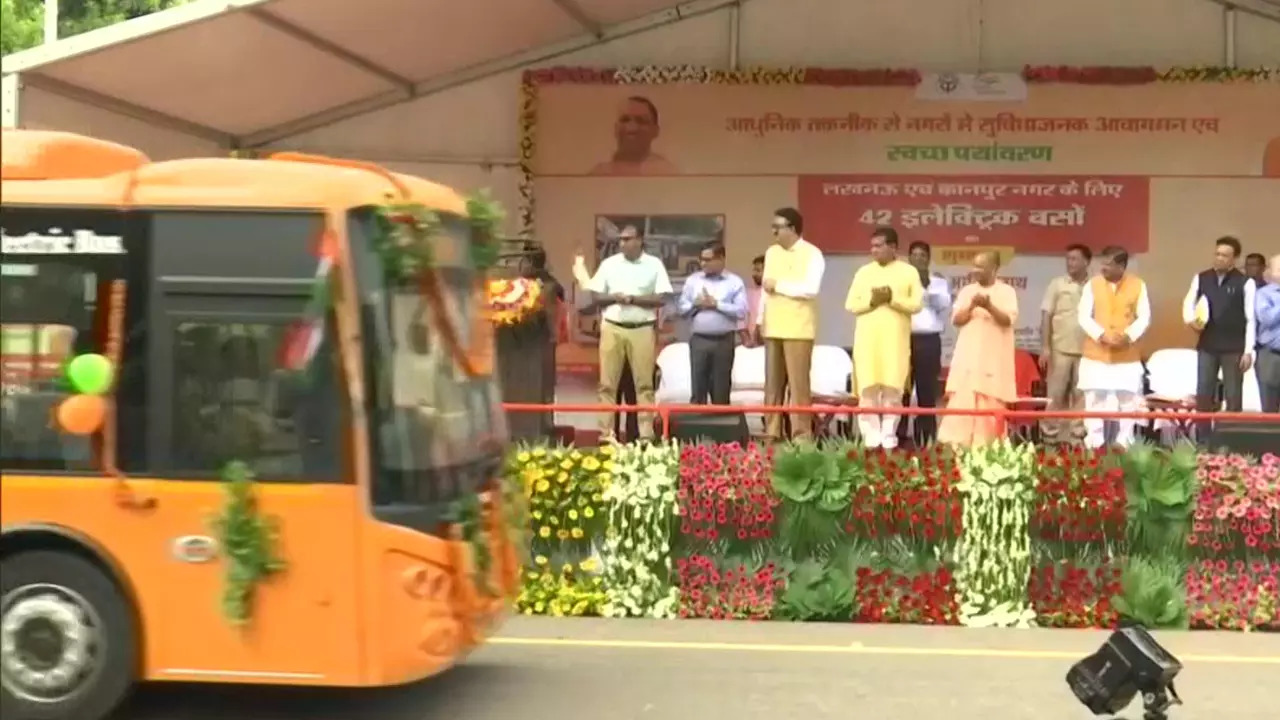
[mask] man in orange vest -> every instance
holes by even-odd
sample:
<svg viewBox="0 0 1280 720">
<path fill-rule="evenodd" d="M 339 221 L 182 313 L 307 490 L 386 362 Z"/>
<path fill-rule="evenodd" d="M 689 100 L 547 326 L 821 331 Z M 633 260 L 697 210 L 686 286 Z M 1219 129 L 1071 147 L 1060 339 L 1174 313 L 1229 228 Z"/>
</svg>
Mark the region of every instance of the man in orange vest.
<svg viewBox="0 0 1280 720">
<path fill-rule="evenodd" d="M 1077 321 L 1085 335 L 1078 372 L 1080 389 L 1084 396 L 1086 412 L 1134 412 L 1140 408 L 1144 373 L 1138 342 L 1150 326 L 1151 314 L 1149 297 L 1145 283 L 1135 275 L 1127 273 L 1128 253 L 1120 247 L 1110 246 L 1101 252 L 1100 274 L 1091 279 L 1082 289 Z M 1086 443 L 1090 448 L 1102 448 L 1106 438 L 1106 419 L 1085 419 Z M 1126 447 L 1133 443 L 1136 419 L 1116 420 L 1115 444 Z"/>
</svg>

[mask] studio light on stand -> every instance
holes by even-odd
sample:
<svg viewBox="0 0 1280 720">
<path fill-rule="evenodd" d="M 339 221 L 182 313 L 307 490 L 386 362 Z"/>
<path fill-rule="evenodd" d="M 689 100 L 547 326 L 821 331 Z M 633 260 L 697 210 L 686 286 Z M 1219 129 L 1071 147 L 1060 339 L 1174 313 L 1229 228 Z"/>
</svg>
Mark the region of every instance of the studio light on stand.
<svg viewBox="0 0 1280 720">
<path fill-rule="evenodd" d="M 1158 644 L 1144 628 L 1136 626 L 1117 629 L 1098 651 L 1075 664 L 1067 673 L 1066 679 L 1074 695 L 1096 715 L 1114 715 L 1125 709 L 1137 694 L 1141 694 L 1145 720 L 1168 720 L 1167 712 L 1172 706 L 1182 704 L 1173 686 L 1173 681 L 1182 668 L 1181 663 Z"/>
</svg>

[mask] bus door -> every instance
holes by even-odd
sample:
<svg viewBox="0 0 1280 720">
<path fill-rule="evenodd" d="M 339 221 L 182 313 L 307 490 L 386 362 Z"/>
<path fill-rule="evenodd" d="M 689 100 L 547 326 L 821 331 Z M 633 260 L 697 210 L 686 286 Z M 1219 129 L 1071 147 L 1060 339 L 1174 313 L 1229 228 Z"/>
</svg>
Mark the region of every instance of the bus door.
<svg viewBox="0 0 1280 720">
<path fill-rule="evenodd" d="M 148 670 L 152 679 L 344 684 L 358 681 L 361 661 L 356 582 L 359 519 L 363 514 L 350 459 L 351 413 L 332 310 L 320 309 L 325 329 L 310 365 L 300 371 L 282 362 L 298 322 L 308 313 L 317 264 L 315 249 L 323 227 L 319 214 L 279 212 L 180 212 L 154 213 L 151 225 L 155 274 L 147 326 L 146 470 L 160 504 L 151 519 L 134 522 L 135 532 L 146 533 L 147 568 L 159 588 L 147 631 L 152 652 Z M 226 469 L 234 464 L 247 468 L 256 478 L 257 513 L 278 533 L 272 545 L 284 569 L 257 585 L 246 616 L 223 596 L 236 585 L 231 556 L 255 552 L 252 544 L 223 537 L 216 528 L 227 507 Z"/>
</svg>

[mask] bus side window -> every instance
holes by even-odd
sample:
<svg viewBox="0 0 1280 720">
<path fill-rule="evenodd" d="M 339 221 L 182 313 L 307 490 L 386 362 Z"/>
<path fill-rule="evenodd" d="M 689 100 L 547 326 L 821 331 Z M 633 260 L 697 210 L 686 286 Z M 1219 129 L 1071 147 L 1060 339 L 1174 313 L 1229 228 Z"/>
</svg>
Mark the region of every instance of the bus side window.
<svg viewBox="0 0 1280 720">
<path fill-rule="evenodd" d="M 169 470 L 182 475 L 216 478 L 230 461 L 244 461 L 261 481 L 343 482 L 347 404 L 336 352 L 327 332 L 310 367 L 304 372 L 285 371 L 282 362 L 290 326 L 284 322 L 229 322 L 181 320 L 173 324 L 174 380 L 170 393 L 173 423 Z"/>
<path fill-rule="evenodd" d="M 65 363 L 79 354 L 105 351 L 107 301 L 111 280 L 89 258 L 65 258 L 45 255 L 21 259 L 7 255 L 0 267 L 0 388 L 0 465 L 6 470 L 69 472 L 92 472 L 100 468 L 96 437 L 71 435 L 60 431 L 55 420 L 56 408 L 72 391 L 64 376 Z"/>
</svg>

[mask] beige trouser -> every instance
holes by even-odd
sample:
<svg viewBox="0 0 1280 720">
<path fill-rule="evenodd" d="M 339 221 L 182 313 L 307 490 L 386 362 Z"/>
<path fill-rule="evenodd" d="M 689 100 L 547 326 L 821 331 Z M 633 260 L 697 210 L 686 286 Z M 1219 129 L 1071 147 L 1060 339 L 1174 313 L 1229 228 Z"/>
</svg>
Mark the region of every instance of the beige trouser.
<svg viewBox="0 0 1280 720">
<path fill-rule="evenodd" d="M 1078 389 L 1080 356 L 1053 352 L 1045 381 L 1046 387 L 1047 410 L 1070 411 L 1077 411 L 1083 408 L 1083 395 Z M 1049 443 L 1066 443 L 1078 441 L 1085 436 L 1084 424 L 1079 420 L 1047 419 L 1041 422 L 1041 430 L 1045 441 Z"/>
<path fill-rule="evenodd" d="M 765 405 L 782 407 L 786 402 L 787 390 L 790 389 L 791 405 L 806 406 L 811 405 L 810 374 L 812 353 L 814 342 L 810 340 L 764 338 L 766 366 Z M 792 437 L 797 439 L 811 437 L 814 419 L 813 415 L 792 413 L 791 418 Z M 781 413 L 771 413 L 767 418 L 766 435 L 774 440 L 782 438 L 783 418 Z"/>
<path fill-rule="evenodd" d="M 653 324 L 630 328 L 603 320 L 599 348 L 600 377 L 598 387 L 598 404 L 615 405 L 618 386 L 624 365 L 629 362 L 635 386 L 637 403 L 641 406 L 655 404 L 654 371 L 656 348 L 656 330 Z M 645 438 L 654 437 L 653 413 L 638 413 L 639 435 Z M 612 435 L 616 413 L 603 413 L 600 419 L 600 427 L 603 435 Z"/>
</svg>

